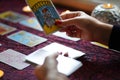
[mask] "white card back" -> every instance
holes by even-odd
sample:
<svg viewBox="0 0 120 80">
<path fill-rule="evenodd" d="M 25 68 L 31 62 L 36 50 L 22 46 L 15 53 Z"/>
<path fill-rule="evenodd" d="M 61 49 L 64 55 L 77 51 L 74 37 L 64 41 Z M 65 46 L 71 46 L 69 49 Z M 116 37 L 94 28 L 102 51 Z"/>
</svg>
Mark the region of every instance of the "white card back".
<svg viewBox="0 0 120 80">
<path fill-rule="evenodd" d="M 23 54 L 19 52 L 15 51 L 11 49 L 7 49 L 9 50 L 6 50 L 0 53 L 0 62 L 2 62 L 9 65 L 10 66 L 11 66 L 19 70 L 21 70 L 29 66 L 31 64 L 26 63 L 25 60 L 26 55 Z"/>
<path fill-rule="evenodd" d="M 72 58 L 77 58 L 82 56 L 86 54 L 80 51 L 67 46 L 65 46 L 65 45 L 54 42 L 55 43 L 52 43 L 42 48 L 43 49 L 49 52 L 53 53 L 58 52 L 62 52 L 64 56 L 65 53 L 68 53 L 69 57 Z"/>
</svg>

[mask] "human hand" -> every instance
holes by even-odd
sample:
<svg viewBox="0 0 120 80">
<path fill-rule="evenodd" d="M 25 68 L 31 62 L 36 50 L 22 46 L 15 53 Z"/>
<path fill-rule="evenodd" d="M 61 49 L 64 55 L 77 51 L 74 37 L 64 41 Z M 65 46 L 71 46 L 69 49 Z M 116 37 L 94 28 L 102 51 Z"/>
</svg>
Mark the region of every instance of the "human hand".
<svg viewBox="0 0 120 80">
<path fill-rule="evenodd" d="M 38 79 L 39 80 L 70 80 L 63 74 L 58 72 L 57 67 L 58 62 L 57 62 L 56 58 L 58 57 L 58 53 L 57 53 L 55 54 L 54 54 L 50 56 L 46 57 L 44 64 L 41 66 L 40 65 L 36 67 L 35 72 L 35 74 Z"/>
<path fill-rule="evenodd" d="M 71 11 L 67 12 L 69 11 L 62 13 L 61 16 L 62 20 L 56 21 L 56 25 L 63 28 L 60 30 L 66 32 L 67 35 L 73 37 L 77 37 L 85 40 L 92 41 L 101 42 L 99 43 L 107 44 L 109 39 L 110 34 L 112 29 L 112 25 L 106 24 L 96 19 L 81 11 L 79 11 L 69 12 Z"/>
</svg>

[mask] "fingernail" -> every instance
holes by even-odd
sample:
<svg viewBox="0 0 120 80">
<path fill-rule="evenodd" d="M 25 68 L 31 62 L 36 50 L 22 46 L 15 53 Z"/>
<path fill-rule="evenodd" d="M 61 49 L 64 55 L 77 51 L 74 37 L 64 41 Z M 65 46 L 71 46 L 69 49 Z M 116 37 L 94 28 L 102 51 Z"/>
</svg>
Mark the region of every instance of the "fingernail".
<svg viewBox="0 0 120 80">
<path fill-rule="evenodd" d="M 68 53 L 65 53 L 64 56 L 69 57 Z"/>
<path fill-rule="evenodd" d="M 57 20 L 55 21 L 55 25 L 60 25 L 62 22 L 63 21 Z"/>
</svg>

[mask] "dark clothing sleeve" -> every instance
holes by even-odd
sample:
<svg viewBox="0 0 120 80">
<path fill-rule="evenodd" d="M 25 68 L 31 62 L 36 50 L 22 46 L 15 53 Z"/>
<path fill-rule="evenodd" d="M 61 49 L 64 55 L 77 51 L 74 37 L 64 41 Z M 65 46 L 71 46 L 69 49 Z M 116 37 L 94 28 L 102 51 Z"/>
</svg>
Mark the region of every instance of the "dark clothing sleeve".
<svg viewBox="0 0 120 80">
<path fill-rule="evenodd" d="M 111 35 L 109 41 L 109 45 L 108 45 L 110 49 L 114 49 L 115 50 L 120 51 L 120 25 L 114 25 L 112 30 Z"/>
</svg>

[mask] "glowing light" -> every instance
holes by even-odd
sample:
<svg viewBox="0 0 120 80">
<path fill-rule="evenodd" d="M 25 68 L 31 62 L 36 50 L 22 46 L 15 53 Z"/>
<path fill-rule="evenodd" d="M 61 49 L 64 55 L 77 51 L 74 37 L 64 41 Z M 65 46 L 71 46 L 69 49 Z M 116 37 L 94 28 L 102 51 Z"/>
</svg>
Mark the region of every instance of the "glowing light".
<svg viewBox="0 0 120 80">
<path fill-rule="evenodd" d="M 0 79 L 4 74 L 4 73 L 1 69 L 0 72 Z"/>
<path fill-rule="evenodd" d="M 29 6 L 24 6 L 23 9 L 24 12 L 32 12 Z"/>
<path fill-rule="evenodd" d="M 114 5 L 109 3 L 106 3 L 105 5 L 104 3 L 102 7 L 106 9 L 110 9 L 113 8 Z"/>
</svg>

